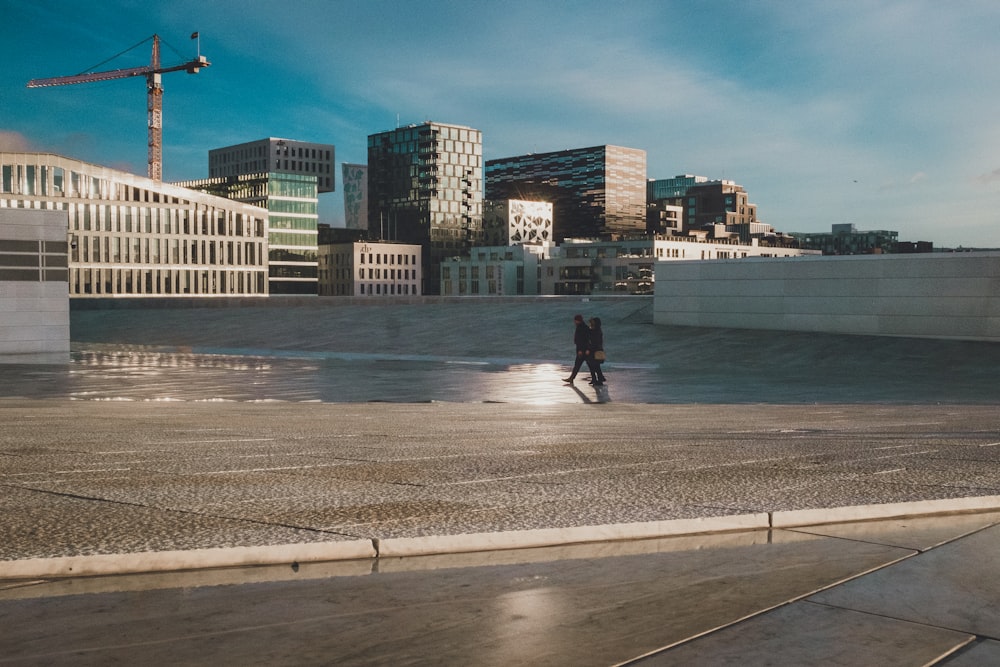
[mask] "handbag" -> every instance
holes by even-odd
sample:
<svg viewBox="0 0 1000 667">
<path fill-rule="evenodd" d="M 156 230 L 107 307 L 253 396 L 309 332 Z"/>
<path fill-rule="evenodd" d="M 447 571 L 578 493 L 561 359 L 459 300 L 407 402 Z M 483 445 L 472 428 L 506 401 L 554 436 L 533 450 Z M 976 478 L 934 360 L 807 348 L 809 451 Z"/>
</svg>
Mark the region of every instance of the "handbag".
<svg viewBox="0 0 1000 667">
<path fill-rule="evenodd" d="M 597 361 L 602 362 L 606 360 L 606 356 L 604 350 L 597 350 L 594 354 L 594 359 Z"/>
</svg>

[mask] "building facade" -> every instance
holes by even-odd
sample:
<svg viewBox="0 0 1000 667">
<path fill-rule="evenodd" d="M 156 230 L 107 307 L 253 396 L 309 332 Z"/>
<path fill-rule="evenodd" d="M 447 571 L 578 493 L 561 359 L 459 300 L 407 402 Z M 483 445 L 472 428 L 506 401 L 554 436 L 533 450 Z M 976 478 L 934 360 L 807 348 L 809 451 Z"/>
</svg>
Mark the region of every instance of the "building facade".
<svg viewBox="0 0 1000 667">
<path fill-rule="evenodd" d="M 467 257 L 446 259 L 442 262 L 440 294 L 446 296 L 479 296 L 534 295 L 540 294 L 541 263 L 553 249 L 552 244 L 525 244 L 519 245 L 484 246 L 473 248 Z"/>
<path fill-rule="evenodd" d="M 66 363 L 70 350 L 68 272 L 67 212 L 59 210 L 43 210 L 0 207 L 0 363 L 32 361 Z"/>
<path fill-rule="evenodd" d="M 854 224 L 845 223 L 841 224 L 833 224 L 830 233 L 790 233 L 803 247 L 822 251 L 823 255 L 898 254 L 933 252 L 933 244 L 929 242 L 899 242 L 897 231 L 881 230 L 859 231 Z"/>
<path fill-rule="evenodd" d="M 683 197 L 687 192 L 688 188 L 701 184 L 709 182 L 708 177 L 686 174 L 667 179 L 649 179 L 647 182 L 647 202 Z"/>
<path fill-rule="evenodd" d="M 314 143 L 278 138 L 268 138 L 250 142 L 209 150 L 209 178 L 218 178 L 267 173 L 283 172 L 315 177 L 318 193 L 334 192 L 335 188 L 335 146 L 328 144 Z"/>
<path fill-rule="evenodd" d="M 730 180 L 717 180 L 695 184 L 688 188 L 684 196 L 685 221 L 686 229 L 691 230 L 701 229 L 721 224 L 727 228 L 745 227 L 753 230 L 753 225 L 758 224 L 756 205 L 748 202 L 748 194 L 743 187 Z"/>
<path fill-rule="evenodd" d="M 381 239 L 423 247 L 423 294 L 435 294 L 439 288 L 439 264 L 444 258 L 463 255 L 469 248 L 480 242 L 482 232 L 483 192 L 482 133 L 471 128 L 428 121 L 420 125 L 412 125 L 368 136 L 368 222 L 371 233 Z"/>
<path fill-rule="evenodd" d="M 184 187 L 267 209 L 268 261 L 268 287 L 270 295 L 316 295 L 318 291 L 318 204 L 315 177 L 282 172 L 262 174 L 250 174 L 181 182 Z"/>
<path fill-rule="evenodd" d="M 342 163 L 342 184 L 344 203 L 345 225 L 346 229 L 368 229 L 368 188 L 367 181 L 368 169 L 366 165 Z"/>
<path fill-rule="evenodd" d="M 488 246 L 511 245 L 542 243 L 553 243 L 553 206 L 550 202 L 515 200 L 504 200 L 498 201 L 488 200 L 484 203 L 483 226 L 483 245 Z"/>
<path fill-rule="evenodd" d="M 794 257 L 819 254 L 818 252 L 771 245 L 754 239 L 748 244 L 741 243 L 736 239 L 719 239 L 671 237 L 639 237 L 632 239 L 609 241 L 570 240 L 551 253 L 551 257 L 541 262 L 540 294 L 549 295 L 581 295 L 614 293 L 637 294 L 650 294 L 654 292 L 655 263 L 663 261 L 736 259 L 752 257 Z"/>
<path fill-rule="evenodd" d="M 421 247 L 417 245 L 383 242 L 356 242 L 325 244 L 320 246 L 319 263 L 319 295 L 326 296 L 384 297 L 395 296 L 419 296 L 421 292 L 422 275 L 421 270 Z"/>
<path fill-rule="evenodd" d="M 643 233 L 646 227 L 646 154 L 643 150 L 607 145 L 490 160 L 486 164 L 486 199 L 491 200 L 514 199 L 548 201 L 553 204 L 554 241 L 558 243 L 567 238 L 598 238 L 621 234 Z"/>
<path fill-rule="evenodd" d="M 124 172 L 51 154 L 35 153 L 0 153 L 0 207 L 62 211 L 67 215 L 69 252 L 68 267 L 69 296 L 83 297 L 267 295 L 268 242 L 266 229 L 267 213 L 264 209 Z"/>
</svg>

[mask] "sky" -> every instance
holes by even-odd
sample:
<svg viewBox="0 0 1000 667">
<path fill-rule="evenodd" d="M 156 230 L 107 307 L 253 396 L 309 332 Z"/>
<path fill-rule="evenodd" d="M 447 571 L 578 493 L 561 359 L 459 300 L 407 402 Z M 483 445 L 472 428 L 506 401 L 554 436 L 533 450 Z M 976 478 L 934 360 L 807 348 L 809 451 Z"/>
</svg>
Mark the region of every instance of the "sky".
<svg viewBox="0 0 1000 667">
<path fill-rule="evenodd" d="M 35 89 L 25 88 L 29 79 L 148 65 L 151 34 L 161 35 L 163 65 L 180 64 L 200 52 L 212 63 L 199 74 L 173 73 L 163 75 L 163 174 L 165 181 L 207 177 L 207 150 L 270 136 L 336 145 L 338 192 L 320 196 L 321 222 L 343 225 L 340 163 L 365 163 L 367 135 L 429 120 L 481 129 L 485 159 L 610 144 L 646 150 L 648 178 L 693 174 L 734 181 L 746 188 L 760 220 L 783 232 L 828 232 L 832 224 L 853 223 L 859 230 L 897 230 L 901 241 L 932 241 L 936 247 L 1000 247 L 1000 4 L 993 0 L 899 0 L 533 1 L 403 0 L 100 0 L 0 0 L 0 150 L 46 151 L 141 174 L 146 172 L 146 99 L 144 78 Z"/>
</svg>

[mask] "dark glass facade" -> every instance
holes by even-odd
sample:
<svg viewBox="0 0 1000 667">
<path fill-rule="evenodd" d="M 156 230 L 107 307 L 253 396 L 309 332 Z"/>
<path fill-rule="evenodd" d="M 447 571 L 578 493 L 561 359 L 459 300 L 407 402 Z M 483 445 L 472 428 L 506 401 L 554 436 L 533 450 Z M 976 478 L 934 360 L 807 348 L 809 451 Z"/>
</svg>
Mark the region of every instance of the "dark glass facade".
<svg viewBox="0 0 1000 667">
<path fill-rule="evenodd" d="M 486 163 L 486 199 L 516 199 L 550 201 L 553 205 L 553 224 L 555 241 L 560 242 L 567 238 L 599 238 L 617 234 L 643 233 L 646 228 L 646 154 L 643 150 L 608 145 L 528 155 L 491 160 Z"/>
<path fill-rule="evenodd" d="M 477 244 L 482 233 L 483 195 L 482 133 L 467 127 L 428 122 L 368 136 L 368 226 L 372 235 L 380 239 L 418 245 L 423 248 L 423 294 L 437 294 L 439 290 L 439 266 L 442 259 L 462 254 L 470 247 Z"/>
</svg>

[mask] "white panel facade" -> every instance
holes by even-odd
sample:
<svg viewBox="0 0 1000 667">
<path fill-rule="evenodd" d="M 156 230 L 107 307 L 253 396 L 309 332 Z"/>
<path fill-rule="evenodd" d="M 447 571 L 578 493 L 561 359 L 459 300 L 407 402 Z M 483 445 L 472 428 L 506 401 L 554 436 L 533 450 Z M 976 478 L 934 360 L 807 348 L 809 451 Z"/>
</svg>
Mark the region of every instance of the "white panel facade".
<svg viewBox="0 0 1000 667">
<path fill-rule="evenodd" d="M 0 208 L 0 361 L 45 360 L 66 360 L 69 352 L 69 297 L 67 277 L 67 213 L 60 211 Z"/>
<path fill-rule="evenodd" d="M 971 253 L 807 257 L 776 260 L 749 258 L 736 261 L 688 262 L 656 262 L 656 289 L 654 304 L 655 324 L 712 327 L 826 332 L 831 333 L 979 340 L 1000 342 L 1000 252 L 977 252 Z"/>
</svg>

